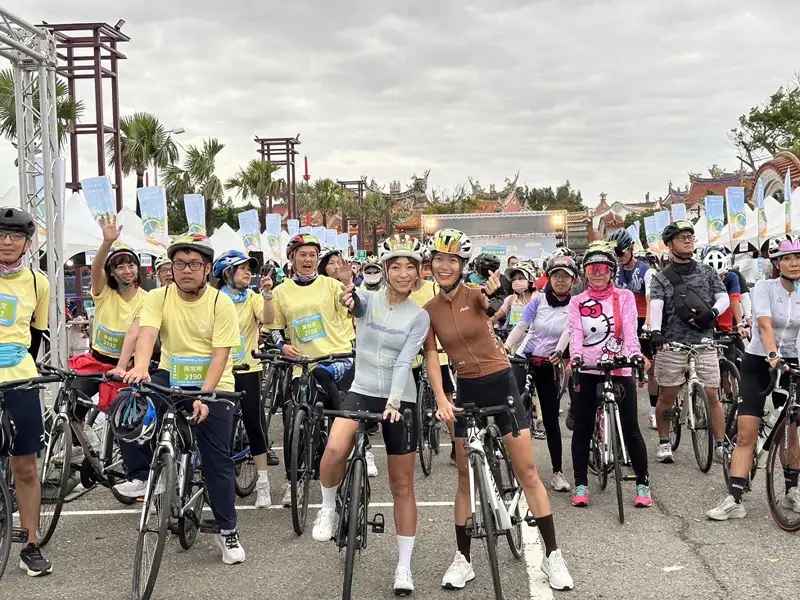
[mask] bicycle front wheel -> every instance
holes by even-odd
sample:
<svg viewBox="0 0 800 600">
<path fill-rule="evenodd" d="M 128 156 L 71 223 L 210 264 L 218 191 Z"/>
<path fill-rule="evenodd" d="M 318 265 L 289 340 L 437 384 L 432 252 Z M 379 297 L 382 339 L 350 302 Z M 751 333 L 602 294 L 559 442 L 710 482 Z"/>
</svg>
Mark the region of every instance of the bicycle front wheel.
<svg viewBox="0 0 800 600">
<path fill-rule="evenodd" d="M 479 454 L 475 453 L 470 458 L 476 479 L 479 498 L 484 539 L 486 547 L 496 600 L 503 600 L 502 584 L 498 567 L 496 530 L 493 511 L 489 497 L 488 483 L 484 476 L 483 464 L 484 458 Z"/>
<path fill-rule="evenodd" d="M 418 418 L 418 452 L 420 463 L 423 473 L 426 477 L 430 475 L 432 468 L 433 451 L 430 434 L 431 424 L 431 419 L 428 413 L 430 407 L 427 401 L 429 390 L 428 385 L 422 384 L 419 387 L 417 402 Z"/>
<path fill-rule="evenodd" d="M 40 478 L 43 505 L 48 504 L 40 509 L 38 545 L 43 547 L 49 542 L 53 535 L 61 514 L 70 483 L 72 452 L 72 432 L 69 422 L 63 418 L 56 420 L 51 431 L 48 445 L 45 450 L 45 455 Z"/>
<path fill-rule="evenodd" d="M 691 429 L 691 435 L 694 452 L 698 466 L 703 473 L 707 473 L 710 469 L 713 461 L 714 442 L 711 424 L 711 414 L 708 397 L 704 388 L 698 384 L 694 384 L 690 391 L 690 400 L 692 404 L 693 422 Z"/>
<path fill-rule="evenodd" d="M 774 426 L 776 434 L 773 438 L 767 459 L 766 472 L 768 505 L 773 518 L 777 525 L 786 532 L 793 532 L 800 531 L 800 514 L 793 511 L 796 504 L 795 498 L 789 491 L 793 479 L 796 483 L 800 466 L 800 442 L 797 425 L 789 426 L 789 434 L 794 440 L 787 440 L 785 417 Z"/>
<path fill-rule="evenodd" d="M 487 447 L 490 453 L 487 457 L 493 477 L 507 510 L 510 509 L 510 505 L 520 487 L 515 477 L 511 461 L 504 444 L 500 432 L 494 424 L 489 427 L 489 440 Z M 509 510 L 512 525 L 511 529 L 505 532 L 509 548 L 516 559 L 522 558 L 522 518 L 518 501 L 513 513 Z"/>
<path fill-rule="evenodd" d="M 299 409 L 296 414 L 293 425 L 291 455 L 289 473 L 290 477 L 292 522 L 294 530 L 297 535 L 302 535 L 306 524 L 310 492 L 310 484 L 313 477 L 313 449 L 311 441 L 312 430 L 311 422 L 305 409 Z"/>
<path fill-rule="evenodd" d="M 343 585 L 342 590 L 342 600 L 350 600 L 351 596 L 354 567 L 355 553 L 361 546 L 359 527 L 362 521 L 362 498 L 364 471 L 364 460 L 355 460 L 352 465 L 352 470 L 350 478 L 349 494 L 347 496 L 347 506 L 342 508 L 342 514 L 346 512 L 348 520 L 347 525 L 347 539 Z"/>
<path fill-rule="evenodd" d="M 155 585 L 167 539 L 170 515 L 176 492 L 174 459 L 168 452 L 164 451 L 159 454 L 157 461 L 151 469 L 146 496 L 147 500 L 143 507 L 134 559 L 134 569 L 132 591 L 134 600 L 149 600 Z"/>
<path fill-rule="evenodd" d="M 740 386 L 740 374 L 738 369 L 735 364 L 727 360 L 720 361 L 720 384 L 719 391 L 723 408 L 726 418 L 736 407 L 738 403 Z"/>
<path fill-rule="evenodd" d="M 686 394 L 688 393 L 684 387 L 679 392 L 674 405 L 670 410 L 670 425 L 669 436 L 672 452 L 676 451 L 678 448 L 681 440 L 684 399 Z"/>
<path fill-rule="evenodd" d="M 612 405 L 614 409 L 609 415 L 610 416 L 608 429 L 609 435 L 609 443 L 611 460 L 613 463 L 616 496 L 617 496 L 618 515 L 620 524 L 624 524 L 625 519 L 624 512 L 624 504 L 622 492 L 621 448 L 620 439 L 620 433 L 617 428 L 617 421 L 616 417 L 617 413 L 616 405 Z"/>
<path fill-rule="evenodd" d="M 10 551 L 13 526 L 13 511 L 11 494 L 5 479 L 5 475 L 0 469 L 0 578 L 1 580 L 8 560 Z M 10 468 L 9 464 L 6 468 Z"/>
<path fill-rule="evenodd" d="M 238 411 L 234 413 L 232 433 L 231 454 L 235 467 L 235 490 L 238 497 L 243 498 L 248 497 L 254 490 L 256 486 L 258 474 L 252 454 L 250 450 L 250 442 L 241 416 Z"/>
</svg>

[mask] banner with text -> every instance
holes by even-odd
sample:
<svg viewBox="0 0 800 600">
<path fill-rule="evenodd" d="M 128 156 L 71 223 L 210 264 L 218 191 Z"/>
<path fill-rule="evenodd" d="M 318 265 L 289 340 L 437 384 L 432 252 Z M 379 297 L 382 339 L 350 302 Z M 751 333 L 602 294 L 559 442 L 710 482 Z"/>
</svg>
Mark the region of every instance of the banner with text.
<svg viewBox="0 0 800 600">
<path fill-rule="evenodd" d="M 167 219 L 167 202 L 165 190 L 162 186 L 150 186 L 137 189 L 137 198 L 139 202 L 142 223 L 142 227 L 145 238 L 149 241 L 161 244 L 165 246 L 169 244 Z"/>
<path fill-rule="evenodd" d="M 261 251 L 261 242 L 259 218 L 257 209 L 252 209 L 239 213 L 238 217 L 240 229 L 239 233 L 242 238 L 245 248 L 249 251 Z"/>
<path fill-rule="evenodd" d="M 324 246 L 330 248 L 337 248 L 337 231 L 334 229 L 325 229 L 325 235 L 324 240 L 325 238 Z"/>
<path fill-rule="evenodd" d="M 655 216 L 649 216 L 644 218 L 645 234 L 649 251 L 653 253 L 659 254 L 662 252 L 661 247 L 661 233 L 657 228 Z"/>
<path fill-rule="evenodd" d="M 686 205 L 683 203 L 680 203 L 671 205 L 671 214 L 673 222 L 682 221 L 688 220 L 687 213 Z"/>
<path fill-rule="evenodd" d="M 291 238 L 298 234 L 300 229 L 299 220 L 295 219 L 287 219 L 286 226 L 287 224 L 287 232 Z"/>
<path fill-rule="evenodd" d="M 726 190 L 726 197 L 727 213 L 730 235 L 732 240 L 737 240 L 744 235 L 747 225 L 747 214 L 745 210 L 745 191 L 744 187 L 728 187 Z"/>
<path fill-rule="evenodd" d="M 117 214 L 111 181 L 108 176 L 101 176 L 81 180 L 82 193 L 90 212 L 95 220 L 102 216 L 112 216 Z"/>
<path fill-rule="evenodd" d="M 325 246 L 325 227 L 319 226 L 313 226 L 312 229 L 312 235 L 319 241 L 321 246 Z"/>
<path fill-rule="evenodd" d="M 266 215 L 266 231 L 269 248 L 277 252 L 280 243 L 281 223 L 281 218 L 280 214 L 270 213 Z"/>
<path fill-rule="evenodd" d="M 756 200 L 758 220 L 758 248 L 760 249 L 763 240 L 766 240 L 768 228 L 765 209 L 765 183 L 762 177 L 758 179 L 756 186 Z"/>
<path fill-rule="evenodd" d="M 206 234 L 205 215 L 205 203 L 204 196 L 200 194 L 184 194 L 184 205 L 188 228 L 188 233 L 193 234 Z"/>
<path fill-rule="evenodd" d="M 724 199 L 722 196 L 710 195 L 705 198 L 706 215 L 708 234 L 708 241 L 709 245 L 717 244 L 721 236 L 725 221 L 724 212 Z"/>
</svg>

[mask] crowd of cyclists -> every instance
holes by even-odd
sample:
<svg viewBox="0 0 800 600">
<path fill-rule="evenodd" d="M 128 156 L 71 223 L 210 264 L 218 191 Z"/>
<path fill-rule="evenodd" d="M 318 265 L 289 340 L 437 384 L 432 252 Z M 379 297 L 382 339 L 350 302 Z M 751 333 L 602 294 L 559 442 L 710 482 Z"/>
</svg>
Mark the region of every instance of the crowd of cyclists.
<svg viewBox="0 0 800 600">
<path fill-rule="evenodd" d="M 321 359 L 310 370 L 321 400 L 328 409 L 381 412 L 398 552 L 393 591 L 403 595 L 414 591 L 411 563 L 418 521 L 415 493 L 416 410 L 409 440 L 401 417 L 406 408 L 414 409 L 423 368 L 436 401 L 436 417 L 450 429 L 450 458 L 455 465 L 454 558 L 441 579 L 443 588 L 460 589 L 477 576 L 472 566 L 470 484 L 460 405 L 503 406 L 512 397 L 514 409 L 494 417 L 545 549 L 541 567 L 553 589 L 572 590 L 574 583 L 560 549 L 550 499 L 535 465 L 532 431 L 540 421 L 550 458 L 552 491 L 572 494 L 573 507 L 589 507 L 589 462 L 603 365 L 623 361 L 646 372 L 650 409 L 649 426 L 658 432 L 655 461 L 674 463 L 670 432 L 676 400 L 685 381 L 688 350 L 723 331 L 735 337 L 728 354 L 742 371 L 737 442 L 731 458 L 729 494 L 706 515 L 714 521 L 745 517 L 744 497 L 766 401 L 763 392 L 779 364 L 797 365 L 800 328 L 800 241 L 788 235 L 768 241 L 765 250 L 775 272 L 750 290 L 724 247 L 696 248 L 692 223 L 672 222 L 661 234 L 670 256 L 662 261 L 635 252 L 635 242 L 624 229 L 590 245 L 581 258 L 562 246 L 539 264 L 508 256 L 505 271 L 496 255 L 475 255 L 469 235 L 449 228 L 437 232 L 425 243 L 406 235 L 391 236 L 378 245 L 377 255 L 357 266 L 307 233 L 292 237 L 286 249 L 287 265 L 259 265 L 256 259 L 234 249 L 218 254 L 204 235 L 178 236 L 154 265 L 160 287 L 148 293 L 140 287 L 138 253 L 118 243 L 120 229 L 110 217 L 101 221 L 103 239 L 92 265 L 91 293 L 95 306 L 90 352 L 70 359 L 69 367 L 80 373 L 110 373 L 109 381 L 85 383 L 81 393 L 98 397 L 118 440 L 128 479 L 112 488 L 119 501 L 133 502 L 145 495 L 162 404 L 155 396 L 132 393 L 131 386 L 145 381 L 192 390 L 242 393 L 239 408 L 257 473 L 254 506 L 264 508 L 273 505 L 268 472 L 276 464 L 264 419 L 263 364 L 253 354 L 272 347 L 286 360 Z M 23 265 L 36 226 L 31 216 L 15 208 L 0 208 L 0 383 L 36 378 L 35 358 L 47 323 L 50 289 L 45 275 Z M 230 453 L 233 411 L 229 405 L 197 399 L 185 407 L 193 422 L 208 499 L 219 531 L 214 538 L 226 565 L 245 561 L 235 505 L 236 470 Z M 18 563 L 31 577 L 51 573 L 53 566 L 36 543 L 41 496 L 36 457 L 46 445 L 39 391 L 23 389 L 6 393 L 3 408 L 16 426 L 11 460 L 21 527 L 29 533 Z M 339 417 L 332 422 L 318 472 L 322 501 L 311 532 L 314 540 L 325 543 L 335 535 L 338 521 L 337 489 L 344 476 L 359 423 Z M 622 432 L 636 483 L 635 508 L 653 506 L 646 445 L 638 421 L 637 386 L 631 366 L 613 369 Z M 716 349 L 698 350 L 697 376 L 707 395 L 715 461 L 724 461 L 725 415 L 720 398 L 721 377 Z M 569 380 L 566 424 L 571 430 L 572 481 L 563 466 L 560 371 Z M 800 514 L 797 471 L 786 480 L 784 507 Z M 367 453 L 368 476 L 378 476 L 372 453 Z M 291 502 L 287 464 L 283 506 Z M 338 354 L 352 357 L 321 361 Z"/>
</svg>

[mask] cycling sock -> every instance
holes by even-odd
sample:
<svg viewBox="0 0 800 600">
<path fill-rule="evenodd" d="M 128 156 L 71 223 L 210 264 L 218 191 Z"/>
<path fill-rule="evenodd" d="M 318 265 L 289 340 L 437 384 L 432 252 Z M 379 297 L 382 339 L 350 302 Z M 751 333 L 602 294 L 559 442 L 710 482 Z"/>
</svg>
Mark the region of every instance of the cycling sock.
<svg viewBox="0 0 800 600">
<path fill-rule="evenodd" d="M 555 532 L 553 516 L 551 514 L 541 517 L 535 517 L 536 523 L 545 546 L 546 554 L 547 557 L 554 551 L 558 549 Z"/>
<path fill-rule="evenodd" d="M 325 508 L 330 508 L 335 509 L 336 505 L 336 496 L 337 488 L 336 486 L 329 488 L 327 488 L 321 484 L 322 500 L 322 506 Z"/>
<path fill-rule="evenodd" d="M 730 477 L 730 492 L 734 499 L 737 504 L 741 503 L 743 494 L 745 489 L 747 485 L 747 479 L 738 477 Z"/>
<path fill-rule="evenodd" d="M 671 444 L 671 443 L 668 437 L 659 437 L 659 445 L 662 445 Z"/>
<path fill-rule="evenodd" d="M 410 570 L 411 558 L 415 541 L 415 536 L 403 536 L 397 535 L 398 551 L 398 567 L 404 567 Z"/>
<path fill-rule="evenodd" d="M 258 471 L 258 477 L 257 484 L 266 482 L 267 483 L 269 482 L 268 477 L 268 473 L 267 469 L 262 471 Z"/>
<path fill-rule="evenodd" d="M 464 556 L 467 561 L 471 563 L 471 556 L 470 552 L 471 546 L 471 538 L 468 534 L 464 525 L 455 525 L 456 540 L 458 551 Z"/>
<path fill-rule="evenodd" d="M 651 395 L 653 394 L 649 395 L 651 410 L 651 414 L 654 414 L 658 401 L 658 395 Z"/>
</svg>

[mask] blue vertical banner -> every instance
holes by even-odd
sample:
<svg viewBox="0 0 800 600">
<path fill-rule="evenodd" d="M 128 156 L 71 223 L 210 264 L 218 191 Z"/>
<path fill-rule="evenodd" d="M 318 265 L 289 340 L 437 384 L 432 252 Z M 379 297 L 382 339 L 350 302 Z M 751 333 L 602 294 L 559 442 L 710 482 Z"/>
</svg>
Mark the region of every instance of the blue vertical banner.
<svg viewBox="0 0 800 600">
<path fill-rule="evenodd" d="M 710 246 L 719 242 L 725 222 L 724 209 L 724 197 L 715 195 L 710 195 L 705 198 L 706 215 L 708 231 L 708 242 Z"/>
<path fill-rule="evenodd" d="M 728 187 L 726 190 L 726 197 L 727 213 L 731 242 L 738 240 L 744 235 L 747 225 L 747 215 L 745 209 L 745 189 L 742 187 Z"/>
<path fill-rule="evenodd" d="M 671 205 L 671 214 L 673 222 L 682 221 L 688 220 L 687 213 L 686 205 L 683 203 L 679 203 Z"/>
<path fill-rule="evenodd" d="M 145 237 L 149 242 L 161 244 L 165 246 L 169 244 L 167 225 L 167 203 L 165 189 L 160 186 L 150 186 L 137 189 L 137 198 L 139 202 L 143 232 Z"/>
<path fill-rule="evenodd" d="M 791 205 L 791 197 L 792 193 L 791 180 L 791 169 L 787 168 L 784 184 L 784 195 L 785 217 L 785 233 L 790 233 L 792 230 Z"/>
<path fill-rule="evenodd" d="M 338 233 L 337 236 L 337 248 L 342 251 L 345 255 L 349 254 L 348 250 L 349 248 L 348 237 L 347 233 Z"/>
<path fill-rule="evenodd" d="M 637 255 L 642 251 L 642 245 L 640 235 L 640 222 L 636 221 L 627 227 L 626 230 L 631 237 L 634 241 L 634 253 Z"/>
<path fill-rule="evenodd" d="M 324 246 L 331 248 L 337 248 L 337 231 L 334 229 L 325 229 L 325 241 Z"/>
<path fill-rule="evenodd" d="M 355 234 L 351 236 L 351 239 L 350 244 L 352 249 L 353 255 L 358 250 L 357 246 L 357 242 L 358 238 Z"/>
<path fill-rule="evenodd" d="M 325 227 L 320 226 L 312 227 L 312 235 L 317 238 L 322 246 L 326 246 L 325 239 Z"/>
<path fill-rule="evenodd" d="M 81 184 L 83 196 L 93 217 L 97 220 L 101 216 L 105 216 L 116 215 L 115 203 L 112 184 L 109 176 L 101 176 L 81 180 Z"/>
<path fill-rule="evenodd" d="M 281 222 L 281 218 L 280 214 L 270 213 L 266 215 L 266 232 L 268 247 L 268 249 L 262 249 L 265 251 L 269 250 L 273 255 L 278 256 L 280 255 L 279 248 L 280 244 Z"/>
<path fill-rule="evenodd" d="M 758 222 L 758 248 L 761 249 L 762 240 L 767 240 L 767 223 L 765 211 L 765 183 L 763 178 L 759 178 L 756 185 L 756 199 Z"/>
<path fill-rule="evenodd" d="M 261 251 L 261 240 L 259 218 L 257 209 L 252 209 L 239 213 L 238 217 L 240 229 L 239 233 L 242 238 L 245 248 L 249 251 Z"/>
<path fill-rule="evenodd" d="M 300 229 L 299 220 L 295 219 L 287 219 L 286 225 L 287 227 L 287 232 L 290 238 L 298 234 Z"/>
<path fill-rule="evenodd" d="M 184 194 L 184 205 L 188 228 L 188 233 L 193 234 L 206 234 L 205 201 L 203 194 Z"/>
<path fill-rule="evenodd" d="M 299 228 L 298 233 L 304 235 L 308 234 L 309 235 L 313 235 L 313 230 L 311 226 L 303 226 Z"/>
<path fill-rule="evenodd" d="M 663 253 L 667 252 L 667 247 L 663 242 L 661 237 L 662 231 L 671 223 L 671 216 L 669 211 L 665 210 L 654 213 L 655 224 L 657 232 L 657 242 L 659 251 Z"/>
<path fill-rule="evenodd" d="M 661 231 L 659 231 L 657 226 L 655 216 L 649 216 L 644 218 L 645 233 L 649 251 L 656 254 L 661 253 Z"/>
</svg>

